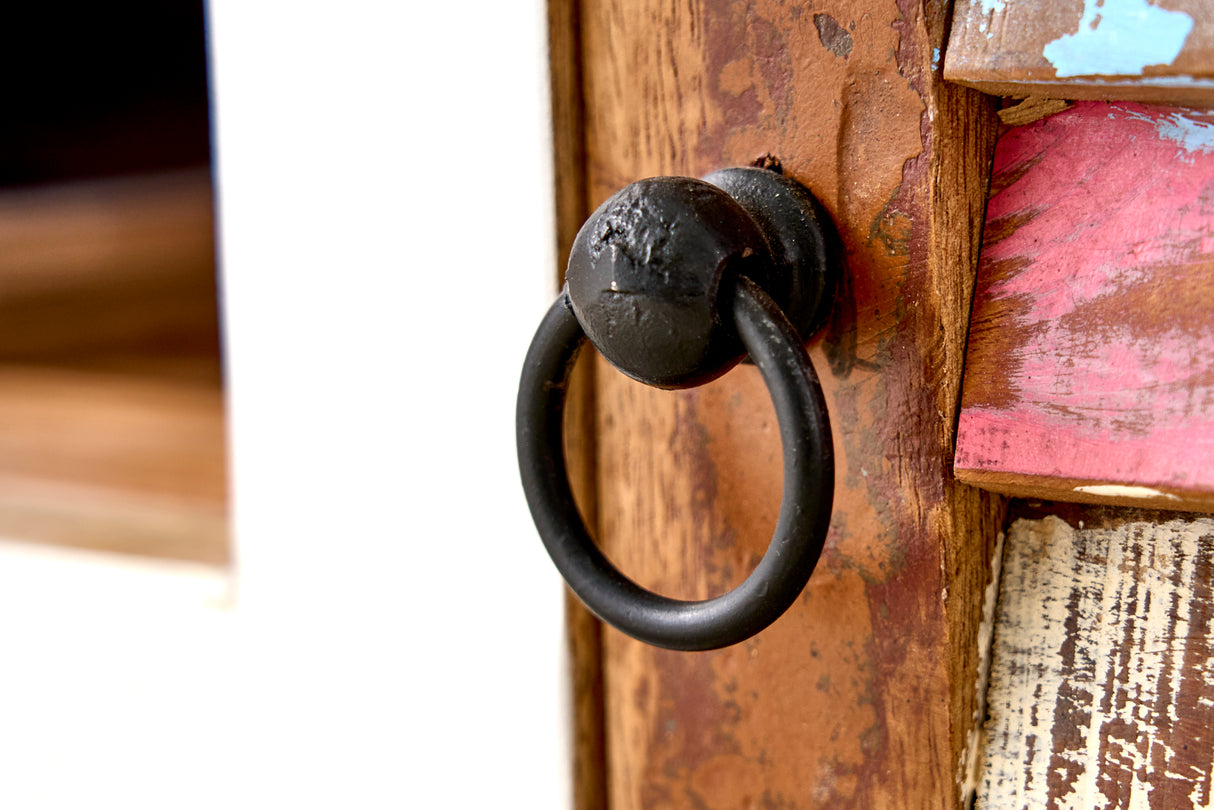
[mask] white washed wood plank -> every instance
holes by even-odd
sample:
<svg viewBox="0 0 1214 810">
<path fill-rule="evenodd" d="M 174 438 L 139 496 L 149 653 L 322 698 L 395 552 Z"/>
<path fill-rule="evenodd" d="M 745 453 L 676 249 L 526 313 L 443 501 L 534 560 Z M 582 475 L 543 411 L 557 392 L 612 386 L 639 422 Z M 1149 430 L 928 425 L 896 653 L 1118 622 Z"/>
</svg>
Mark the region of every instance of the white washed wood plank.
<svg viewBox="0 0 1214 810">
<path fill-rule="evenodd" d="M 1214 635 L 1211 577 L 1214 567 L 1214 520 L 1207 518 L 1156 523 L 1140 521 L 1105 527 L 1074 527 L 1055 515 L 1042 520 L 1017 520 L 1008 531 L 994 642 L 982 776 L 977 808 L 1107 808 L 1184 810 L 1211 807 L 1211 774 L 1214 767 Z"/>
</svg>

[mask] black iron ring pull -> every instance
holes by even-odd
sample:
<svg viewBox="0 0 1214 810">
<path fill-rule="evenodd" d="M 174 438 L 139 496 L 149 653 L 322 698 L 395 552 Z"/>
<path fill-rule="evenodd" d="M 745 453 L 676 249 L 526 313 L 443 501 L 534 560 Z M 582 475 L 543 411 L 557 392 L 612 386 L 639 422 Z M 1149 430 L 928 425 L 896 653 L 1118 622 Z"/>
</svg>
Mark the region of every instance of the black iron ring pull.
<svg viewBox="0 0 1214 810">
<path fill-rule="evenodd" d="M 658 178 L 631 185 L 603 205 L 577 235 L 565 288 L 540 324 L 524 364 L 517 406 L 517 435 L 520 469 L 529 507 L 547 551 L 572 589 L 593 613 L 627 634 L 654 645 L 679 650 L 705 650 L 731 645 L 758 633 L 784 613 L 801 593 L 819 558 L 829 526 L 834 484 L 833 449 L 822 389 L 796 329 L 756 276 L 781 294 L 798 315 L 805 335 L 819 325 L 828 309 L 838 267 L 828 222 L 812 197 L 794 181 L 767 170 L 735 169 L 709 176 L 715 185 L 686 178 Z M 748 353 L 758 367 L 773 400 L 783 444 L 784 490 L 774 538 L 754 571 L 732 591 L 705 601 L 683 601 L 648 592 L 619 571 L 599 550 L 580 518 L 568 480 L 562 442 L 562 417 L 573 360 L 587 339 L 628 375 L 664 387 L 687 387 L 719 376 Z M 747 196 L 757 188 L 762 210 Z"/>
</svg>

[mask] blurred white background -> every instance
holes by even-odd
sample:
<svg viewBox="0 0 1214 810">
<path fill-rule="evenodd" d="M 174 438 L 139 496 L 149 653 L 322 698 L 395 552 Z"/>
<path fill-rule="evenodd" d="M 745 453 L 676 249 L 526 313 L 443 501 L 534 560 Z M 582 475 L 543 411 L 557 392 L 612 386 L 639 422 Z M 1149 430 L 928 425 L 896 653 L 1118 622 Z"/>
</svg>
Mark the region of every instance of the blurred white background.
<svg viewBox="0 0 1214 810">
<path fill-rule="evenodd" d="M 212 0 L 208 9 L 233 486 L 235 561 L 232 577 L 207 567 L 6 543 L 0 551 L 0 807 L 22 808 L 490 807 L 568 808 L 560 583 L 529 521 L 515 466 L 512 407 L 525 346 L 555 291 L 544 3 L 267 2 Z"/>
</svg>

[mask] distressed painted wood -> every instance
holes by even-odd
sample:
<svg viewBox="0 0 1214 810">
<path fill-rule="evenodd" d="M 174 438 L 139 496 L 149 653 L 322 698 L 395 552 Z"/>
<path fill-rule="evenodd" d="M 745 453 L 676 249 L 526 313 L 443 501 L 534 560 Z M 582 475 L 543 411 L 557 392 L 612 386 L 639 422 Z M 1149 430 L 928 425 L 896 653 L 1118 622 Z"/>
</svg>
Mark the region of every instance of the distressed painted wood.
<svg viewBox="0 0 1214 810">
<path fill-rule="evenodd" d="M 1122 515 L 1072 509 L 1068 515 L 1016 520 L 1008 531 L 994 638 L 982 774 L 976 807 L 980 810 L 1019 808 L 1089 808 L 1096 810 L 1194 810 L 1214 806 L 1214 520 L 1153 513 Z"/>
<path fill-rule="evenodd" d="M 609 796 L 612 808 L 938 808 L 959 806 L 975 740 L 977 638 L 1000 501 L 951 481 L 950 465 L 964 344 L 996 116 L 982 95 L 940 82 L 932 61 L 945 36 L 945 7 L 887 0 L 823 3 L 727 0 L 584 0 L 581 19 L 589 204 L 593 206 L 630 181 L 654 174 L 696 175 L 773 156 L 817 193 L 840 227 L 849 266 L 832 325 L 810 348 L 827 393 L 837 458 L 837 496 L 827 552 L 802 598 L 783 618 L 750 642 L 712 653 L 687 654 L 651 649 L 608 629 L 604 631 L 604 682 Z M 700 599 L 740 582 L 768 545 L 780 498 L 780 447 L 772 408 L 756 369 L 741 366 L 708 387 L 679 392 L 648 390 L 604 366 L 596 372 L 598 536 L 608 555 L 640 583 L 671 596 Z"/>
<path fill-rule="evenodd" d="M 999 95 L 1147 101 L 1203 105 L 1214 105 L 1214 5 L 1208 0 L 960 0 L 955 5 L 953 28 L 944 62 L 944 78 Z"/>
<path fill-rule="evenodd" d="M 1007 132 L 999 141 L 971 329 L 955 464 L 958 479 L 1006 493 L 1065 500 L 1206 509 L 1214 505 L 1214 336 L 1214 117 L 1170 108 L 1086 102 L 1056 115 Z"/>
</svg>

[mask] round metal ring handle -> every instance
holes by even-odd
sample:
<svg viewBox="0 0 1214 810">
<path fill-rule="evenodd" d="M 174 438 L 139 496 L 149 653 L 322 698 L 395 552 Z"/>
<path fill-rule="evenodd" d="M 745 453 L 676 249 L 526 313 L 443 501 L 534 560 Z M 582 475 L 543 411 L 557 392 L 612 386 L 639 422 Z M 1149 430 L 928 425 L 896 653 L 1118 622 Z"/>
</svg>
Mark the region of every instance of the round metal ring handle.
<svg viewBox="0 0 1214 810">
<path fill-rule="evenodd" d="M 834 483 L 832 439 L 822 392 L 802 342 L 826 321 L 841 265 L 839 243 L 823 207 L 803 185 L 779 172 L 756 168 L 733 168 L 715 172 L 704 179 L 657 176 L 628 185 L 603 203 L 580 229 L 571 251 L 564 289 L 537 331 L 526 360 L 518 397 L 517 434 L 520 470 L 532 516 L 551 558 L 578 597 L 600 618 L 641 641 L 677 650 L 701 650 L 731 645 L 754 635 L 782 615 L 799 596 L 820 557 L 829 525 Z M 588 341 L 623 374 L 661 388 L 692 387 L 719 377 L 748 355 L 758 367 L 773 399 L 783 445 L 784 493 L 772 542 L 753 572 L 732 591 L 705 601 L 683 601 L 652 593 L 625 576 L 599 550 L 582 522 L 569 485 L 563 452 L 562 419 L 569 377 L 577 351 Z"/>
<path fill-rule="evenodd" d="M 677 650 L 705 650 L 731 645 L 758 633 L 784 613 L 800 595 L 821 554 L 829 525 L 834 489 L 833 450 L 829 422 L 821 387 L 796 330 L 764 290 L 744 274 L 719 291 L 720 312 L 729 314 L 736 332 L 767 384 L 776 411 L 783 447 L 784 488 L 778 520 L 770 546 L 753 572 L 735 589 L 715 598 L 699 601 L 683 601 L 655 594 L 627 578 L 598 549 L 579 515 L 567 477 L 562 438 L 562 417 L 571 368 L 586 338 L 565 289 L 543 319 L 526 358 L 518 396 L 517 435 L 520 469 L 530 510 L 548 553 L 571 588 L 593 613 L 628 635 L 651 644 Z"/>
</svg>

